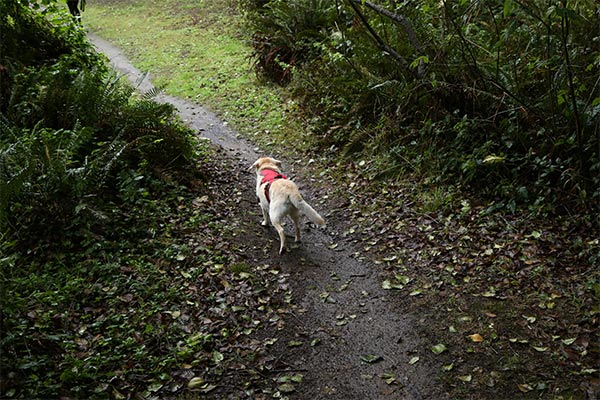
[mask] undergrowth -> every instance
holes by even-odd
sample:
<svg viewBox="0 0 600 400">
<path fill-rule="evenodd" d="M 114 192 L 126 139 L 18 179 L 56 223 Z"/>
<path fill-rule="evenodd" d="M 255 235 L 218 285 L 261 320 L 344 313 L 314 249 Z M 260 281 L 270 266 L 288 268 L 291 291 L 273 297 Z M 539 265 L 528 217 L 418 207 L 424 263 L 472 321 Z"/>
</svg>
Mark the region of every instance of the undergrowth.
<svg viewBox="0 0 600 400">
<path fill-rule="evenodd" d="M 527 210 L 540 215 L 597 212 L 600 203 L 599 158 L 599 38 L 593 33 L 599 16 L 597 7 L 590 2 L 540 2 L 518 3 L 511 1 L 484 3 L 423 1 L 415 5 L 392 2 L 349 1 L 324 3 L 310 0 L 282 1 L 244 1 L 250 27 L 260 39 L 255 41 L 253 58 L 260 72 L 276 82 L 287 84 L 301 106 L 299 116 L 309 123 L 314 145 L 335 155 L 375 158 L 378 162 L 374 176 L 408 176 L 434 184 L 459 185 L 477 193 L 478 197 L 501 204 L 506 211 Z M 310 19 L 300 11 L 309 9 Z"/>
<path fill-rule="evenodd" d="M 262 317 L 229 316 L 237 322 L 230 327 L 222 318 L 234 307 L 256 306 L 260 291 L 247 283 L 250 276 L 231 273 L 223 268 L 228 259 L 216 242 L 224 233 L 218 222 L 219 214 L 201 200 L 190 206 L 206 189 L 202 163 L 211 150 L 205 144 L 197 143 L 190 131 L 179 122 L 172 106 L 155 102 L 151 94 L 141 97 L 106 68 L 103 58 L 93 51 L 82 30 L 51 5 L 42 12 L 18 2 L 2 2 L 1 16 L 3 37 L 0 64 L 2 91 L 0 101 L 0 318 L 0 398 L 124 398 L 180 392 L 192 377 L 197 377 L 196 390 L 209 391 L 215 387 L 208 382 L 218 376 L 235 360 L 240 359 L 235 338 L 250 334 Z M 239 280 L 234 294 L 228 281 Z"/>
</svg>

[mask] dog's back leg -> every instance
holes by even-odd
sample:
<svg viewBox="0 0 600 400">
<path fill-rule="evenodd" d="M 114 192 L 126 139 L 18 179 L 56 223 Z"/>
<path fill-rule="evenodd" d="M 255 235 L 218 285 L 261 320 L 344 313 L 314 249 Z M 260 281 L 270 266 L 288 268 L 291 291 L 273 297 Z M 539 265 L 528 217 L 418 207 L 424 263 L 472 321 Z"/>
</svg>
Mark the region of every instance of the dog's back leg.
<svg viewBox="0 0 600 400">
<path fill-rule="evenodd" d="M 276 222 L 272 221 L 272 223 L 279 235 L 280 241 L 280 245 L 279 254 L 282 254 L 285 248 L 285 232 L 283 226 L 278 222 Z"/>
<path fill-rule="evenodd" d="M 285 232 L 282 223 L 285 215 L 279 207 L 277 207 L 277 203 L 273 202 L 272 201 L 271 205 L 269 212 L 271 223 L 277 231 L 280 239 L 280 247 L 279 254 L 282 254 L 285 248 Z"/>
<path fill-rule="evenodd" d="M 290 211 L 290 217 L 293 221 L 295 226 L 295 239 L 296 243 L 301 241 L 300 230 L 300 214 L 298 210 L 294 209 Z"/>
</svg>

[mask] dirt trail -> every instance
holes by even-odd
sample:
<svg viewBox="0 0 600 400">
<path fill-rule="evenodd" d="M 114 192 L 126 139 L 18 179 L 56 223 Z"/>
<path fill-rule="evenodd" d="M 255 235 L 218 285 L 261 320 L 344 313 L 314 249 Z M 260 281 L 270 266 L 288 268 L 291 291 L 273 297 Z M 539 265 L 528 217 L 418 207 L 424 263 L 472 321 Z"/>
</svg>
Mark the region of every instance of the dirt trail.
<svg viewBox="0 0 600 400">
<path fill-rule="evenodd" d="M 309 190 L 311 184 L 284 158 L 284 171 L 296 181 L 305 197 L 327 220 L 327 228 L 304 230 L 302 245 L 294 248 L 280 258 L 277 254 L 276 233 L 259 226 L 259 218 L 254 191 L 254 176 L 250 172 L 239 184 L 239 190 L 243 193 L 238 218 L 246 218 L 247 236 L 256 239 L 243 244 L 253 262 L 278 264 L 288 274 L 296 306 L 294 313 L 287 319 L 284 331 L 272 333 L 279 339 L 272 348 L 282 370 L 302 372 L 305 381 L 289 397 L 293 399 L 361 399 L 447 399 L 436 377 L 440 367 L 432 360 L 414 328 L 416 316 L 409 314 L 395 298 L 388 298 L 391 292 L 382 290 L 378 267 L 353 257 L 357 250 L 341 236 L 342 223 L 334 212 L 328 214 Z M 159 95 L 159 101 L 172 103 L 179 111 L 181 118 L 194 129 L 220 146 L 243 168 L 249 166 L 259 156 L 257 147 L 244 139 L 218 119 L 216 115 L 200 106 L 171 96 Z M 144 75 L 130 63 L 120 50 L 96 35 L 89 34 L 91 42 L 111 60 L 113 67 L 125 75 L 133 82 L 139 82 Z M 153 88 L 148 76 L 138 86 L 139 91 L 146 92 Z M 408 361 L 415 356 L 420 356 L 420 361 L 412 366 Z"/>
</svg>

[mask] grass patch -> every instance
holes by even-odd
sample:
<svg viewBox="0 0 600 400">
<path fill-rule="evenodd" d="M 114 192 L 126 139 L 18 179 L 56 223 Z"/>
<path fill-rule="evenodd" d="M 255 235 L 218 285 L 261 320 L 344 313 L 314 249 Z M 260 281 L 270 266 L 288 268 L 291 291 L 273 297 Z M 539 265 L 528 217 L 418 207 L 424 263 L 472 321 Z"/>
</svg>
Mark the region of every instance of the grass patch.
<svg viewBox="0 0 600 400">
<path fill-rule="evenodd" d="M 289 136 L 289 132 L 300 131 L 300 123 L 289 119 L 286 115 L 294 109 L 294 103 L 286 101 L 284 92 L 277 86 L 265 84 L 259 81 L 248 58 L 251 52 L 247 37 L 243 36 L 242 19 L 231 1 L 207 0 L 199 3 L 185 4 L 175 0 L 160 1 L 144 0 L 137 2 L 119 2 L 104 0 L 89 4 L 84 15 L 84 23 L 89 29 L 119 46 L 141 71 L 151 71 L 153 82 L 167 93 L 194 101 L 215 111 L 242 133 L 260 139 L 265 132 L 282 140 Z"/>
</svg>

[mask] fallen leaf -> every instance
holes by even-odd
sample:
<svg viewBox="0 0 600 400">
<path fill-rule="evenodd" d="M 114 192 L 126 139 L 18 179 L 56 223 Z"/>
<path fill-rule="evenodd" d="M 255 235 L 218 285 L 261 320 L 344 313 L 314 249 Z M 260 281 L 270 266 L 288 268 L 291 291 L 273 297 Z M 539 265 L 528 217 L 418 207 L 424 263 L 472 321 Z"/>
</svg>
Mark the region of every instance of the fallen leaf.
<svg viewBox="0 0 600 400">
<path fill-rule="evenodd" d="M 113 388 L 113 393 L 112 391 L 113 398 L 117 400 L 121 400 L 126 399 L 126 396 L 117 390 L 118 389 Z"/>
<path fill-rule="evenodd" d="M 405 285 L 409 283 L 411 280 L 411 278 L 407 276 L 399 274 L 396 274 L 395 277 L 396 280 L 400 282 L 400 283 Z"/>
<path fill-rule="evenodd" d="M 200 392 L 207 393 L 215 389 L 218 386 L 211 384 L 205 384 L 200 390 Z"/>
<path fill-rule="evenodd" d="M 385 373 L 381 375 L 381 378 L 387 383 L 385 384 L 391 385 L 395 383 L 396 382 L 396 378 L 394 374 L 392 373 Z"/>
<path fill-rule="evenodd" d="M 447 365 L 442 366 L 442 370 L 447 372 L 452 370 L 454 368 L 454 364 L 452 363 Z"/>
<path fill-rule="evenodd" d="M 413 365 L 418 362 L 420 358 L 417 356 L 415 356 L 411 358 L 408 363 L 411 365 Z"/>
<path fill-rule="evenodd" d="M 193 377 L 188 383 L 187 387 L 190 389 L 194 389 L 204 384 L 204 379 L 200 377 Z"/>
<path fill-rule="evenodd" d="M 328 292 L 324 292 L 319 295 L 323 303 L 336 303 L 336 301 L 332 298 L 330 297 L 330 293 Z"/>
<path fill-rule="evenodd" d="M 476 333 L 468 336 L 473 342 L 480 343 L 478 342 L 483 342 L 484 339 L 483 338 L 481 335 Z"/>
<path fill-rule="evenodd" d="M 463 376 L 458 376 L 458 379 L 464 382 L 468 383 L 472 381 L 472 375 L 465 375 Z"/>
<path fill-rule="evenodd" d="M 526 339 L 510 338 L 509 337 L 509 341 L 512 343 L 516 343 L 527 344 L 528 342 L 528 340 Z"/>
<path fill-rule="evenodd" d="M 442 345 L 441 343 L 436 345 L 431 348 L 432 352 L 433 352 L 436 354 L 440 354 L 448 349 L 447 348 L 443 343 Z"/>
<path fill-rule="evenodd" d="M 533 323 L 536 322 L 536 317 L 534 316 L 529 316 L 523 315 L 523 319 L 524 317 L 529 323 Z"/>
<path fill-rule="evenodd" d="M 583 375 L 589 375 L 596 374 L 598 371 L 598 369 L 590 368 L 583 368 L 579 373 Z"/>
<path fill-rule="evenodd" d="M 383 360 L 383 357 L 378 355 L 365 355 L 360 357 L 361 361 L 366 362 L 364 363 L 372 364 Z"/>
<path fill-rule="evenodd" d="M 221 353 L 217 351 L 213 351 L 212 356 L 213 360 L 215 364 L 219 364 L 224 359 L 224 355 Z"/>
<path fill-rule="evenodd" d="M 336 290 L 339 292 L 345 291 L 349 286 L 352 282 L 352 280 L 347 281 Z"/>
<path fill-rule="evenodd" d="M 278 388 L 279 391 L 283 393 L 291 393 L 295 391 L 296 390 L 294 386 L 295 385 L 293 385 L 289 383 L 287 383 L 280 385 Z"/>
<path fill-rule="evenodd" d="M 528 384 L 517 384 L 517 386 L 520 391 L 524 393 L 526 393 L 533 390 L 533 388 Z"/>
<path fill-rule="evenodd" d="M 530 238 L 531 237 L 535 239 L 539 239 L 541 237 L 541 233 L 538 231 L 534 231 L 530 234 Z"/>
<path fill-rule="evenodd" d="M 384 280 L 381 285 L 383 289 L 387 290 L 396 289 L 403 289 L 404 287 L 404 285 L 396 283 L 393 283 L 389 280 Z"/>
</svg>

